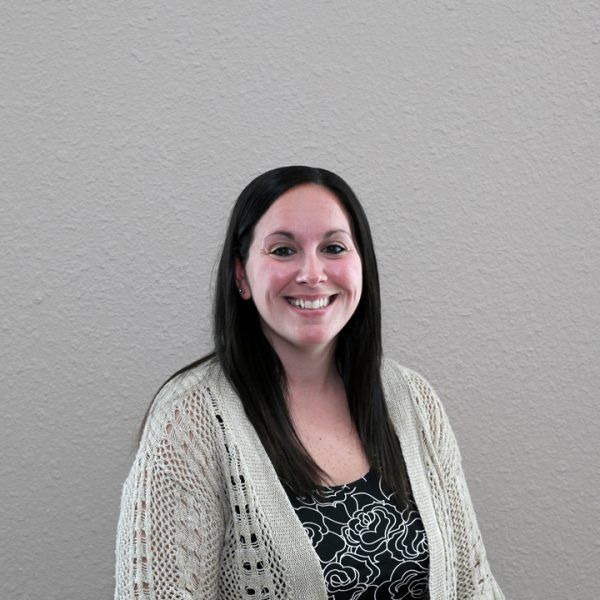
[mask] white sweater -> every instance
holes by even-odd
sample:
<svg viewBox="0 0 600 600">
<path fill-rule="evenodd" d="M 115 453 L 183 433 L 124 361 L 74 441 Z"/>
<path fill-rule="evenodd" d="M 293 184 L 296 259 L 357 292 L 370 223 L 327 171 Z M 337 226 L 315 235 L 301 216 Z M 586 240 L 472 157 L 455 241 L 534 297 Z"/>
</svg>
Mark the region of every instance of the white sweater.
<svg viewBox="0 0 600 600">
<path fill-rule="evenodd" d="M 123 488 L 116 546 L 116 600 L 144 598 L 161 600 L 190 599 L 249 600 L 327 600 L 320 562 L 239 399 L 214 359 L 167 382 L 155 401 L 132 468 Z M 491 573 L 462 469 L 460 454 L 446 415 L 435 392 L 422 376 L 387 359 L 382 366 L 382 380 L 388 408 L 402 447 L 413 494 L 427 534 L 430 557 L 430 600 L 504 599 Z"/>
</svg>

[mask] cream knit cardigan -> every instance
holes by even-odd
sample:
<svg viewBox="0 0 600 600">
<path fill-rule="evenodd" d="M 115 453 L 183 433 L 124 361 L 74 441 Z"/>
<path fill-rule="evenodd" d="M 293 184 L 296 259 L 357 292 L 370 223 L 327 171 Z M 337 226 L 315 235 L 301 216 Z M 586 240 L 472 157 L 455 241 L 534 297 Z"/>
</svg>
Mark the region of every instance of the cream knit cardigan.
<svg viewBox="0 0 600 600">
<path fill-rule="evenodd" d="M 136 599 L 303 600 L 327 600 L 320 562 L 239 399 L 214 359 L 175 378 L 165 385 L 155 401 L 133 465 L 123 488 L 116 546 L 116 600 Z M 428 382 L 417 373 L 386 359 L 382 367 L 382 380 L 391 418 L 399 437 L 413 491 L 427 535 L 430 554 L 430 600 L 504 599 L 491 573 L 462 469 L 458 447 L 442 405 Z"/>
</svg>

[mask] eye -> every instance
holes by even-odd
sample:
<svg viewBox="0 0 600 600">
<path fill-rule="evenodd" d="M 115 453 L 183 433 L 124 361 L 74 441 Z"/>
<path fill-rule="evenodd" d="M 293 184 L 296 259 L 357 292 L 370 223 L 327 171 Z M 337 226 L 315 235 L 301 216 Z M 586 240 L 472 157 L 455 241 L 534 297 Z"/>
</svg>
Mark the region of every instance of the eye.
<svg viewBox="0 0 600 600">
<path fill-rule="evenodd" d="M 291 256 L 293 253 L 293 249 L 287 246 L 282 246 L 275 248 L 269 252 L 271 254 L 276 256 L 283 257 Z"/>
<path fill-rule="evenodd" d="M 340 254 L 346 251 L 345 247 L 339 244 L 328 244 L 324 249 L 325 252 L 331 254 Z"/>
</svg>

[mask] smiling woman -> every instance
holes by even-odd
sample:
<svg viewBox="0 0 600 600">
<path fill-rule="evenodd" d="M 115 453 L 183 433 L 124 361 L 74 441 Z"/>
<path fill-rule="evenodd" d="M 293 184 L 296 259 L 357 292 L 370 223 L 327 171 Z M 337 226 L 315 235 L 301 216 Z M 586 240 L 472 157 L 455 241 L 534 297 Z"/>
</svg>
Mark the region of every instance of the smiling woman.
<svg viewBox="0 0 600 600">
<path fill-rule="evenodd" d="M 160 390 L 144 418 L 137 456 L 123 489 L 118 530 L 115 598 L 291 599 L 428 598 L 436 600 L 504 598 L 490 571 L 463 473 L 458 448 L 440 401 L 425 379 L 415 372 L 382 357 L 379 281 L 374 249 L 366 215 L 350 187 L 331 171 L 307 167 L 284 167 L 262 174 L 246 187 L 233 207 L 220 261 L 214 308 L 214 352 L 175 374 Z"/>
<path fill-rule="evenodd" d="M 352 316 L 360 300 L 362 289 L 362 264 L 351 230 L 350 220 L 344 207 L 335 195 L 322 185 L 304 184 L 290 189 L 279 197 L 256 224 L 251 245 L 244 264 L 240 258 L 236 259 L 236 279 L 245 300 L 252 299 L 260 316 L 263 331 L 279 357 L 300 351 L 300 359 L 308 353 L 313 357 L 318 354 L 325 353 L 332 356 L 336 337 Z"/>
</svg>

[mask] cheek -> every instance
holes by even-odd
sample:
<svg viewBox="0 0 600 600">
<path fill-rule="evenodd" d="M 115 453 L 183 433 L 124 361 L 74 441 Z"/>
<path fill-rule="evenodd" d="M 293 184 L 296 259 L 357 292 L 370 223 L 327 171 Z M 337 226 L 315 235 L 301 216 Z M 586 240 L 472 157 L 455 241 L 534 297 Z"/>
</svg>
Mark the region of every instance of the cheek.
<svg viewBox="0 0 600 600">
<path fill-rule="evenodd" d="M 352 290 L 360 295 L 362 288 L 362 266 L 359 260 L 337 264 L 335 266 L 330 272 L 337 282 L 348 289 Z"/>
<path fill-rule="evenodd" d="M 266 296 L 278 294 L 284 286 L 288 284 L 290 280 L 290 269 L 280 264 L 274 264 L 255 270 L 250 274 L 252 286 L 254 293 L 261 293 Z"/>
</svg>

